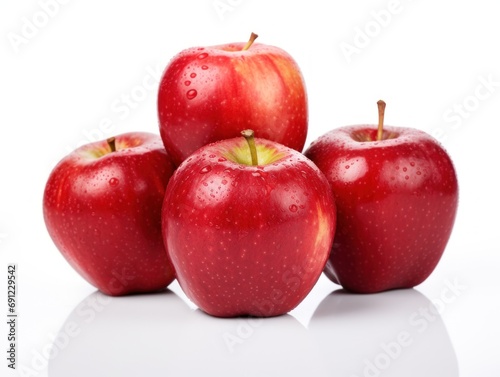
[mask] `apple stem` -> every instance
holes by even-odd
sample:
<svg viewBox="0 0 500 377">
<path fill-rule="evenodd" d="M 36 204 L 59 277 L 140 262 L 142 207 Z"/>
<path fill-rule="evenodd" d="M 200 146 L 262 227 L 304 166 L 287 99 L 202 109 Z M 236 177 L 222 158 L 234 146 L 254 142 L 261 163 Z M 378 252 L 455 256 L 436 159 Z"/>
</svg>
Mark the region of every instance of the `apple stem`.
<svg viewBox="0 0 500 377">
<path fill-rule="evenodd" d="M 248 144 L 250 151 L 251 157 L 251 161 L 253 166 L 257 166 L 258 164 L 258 158 L 257 153 L 254 136 L 254 131 L 250 129 L 246 129 L 248 130 L 243 130 L 241 133 L 245 138 Z"/>
<path fill-rule="evenodd" d="M 110 148 L 111 152 L 115 152 L 116 150 L 116 148 L 115 137 L 111 137 L 107 139 L 107 142 Z"/>
<path fill-rule="evenodd" d="M 257 38 L 258 36 L 258 35 L 252 32 L 249 40 L 242 50 L 243 51 L 245 51 L 249 49 Z"/>
<path fill-rule="evenodd" d="M 378 141 L 382 140 L 383 130 L 384 119 L 386 103 L 382 100 L 379 100 L 377 103 L 378 107 L 379 119 L 377 137 L 377 141 Z"/>
</svg>

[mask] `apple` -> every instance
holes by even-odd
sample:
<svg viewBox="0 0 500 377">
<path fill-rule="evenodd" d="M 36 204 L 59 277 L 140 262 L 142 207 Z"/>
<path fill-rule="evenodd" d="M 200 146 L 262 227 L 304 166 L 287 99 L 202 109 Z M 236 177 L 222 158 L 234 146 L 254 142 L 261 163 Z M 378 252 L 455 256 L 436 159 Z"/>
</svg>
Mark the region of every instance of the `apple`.
<svg viewBox="0 0 500 377">
<path fill-rule="evenodd" d="M 327 177 L 336 200 L 338 225 L 331 253 L 324 272 L 334 282 L 353 292 L 370 293 L 399 288 L 410 288 L 422 283 L 432 272 L 441 258 L 451 233 L 456 215 L 458 202 L 458 186 L 456 173 L 449 155 L 437 141 L 425 132 L 410 128 L 383 126 L 385 103 L 379 100 L 379 126 L 363 125 L 346 126 L 332 130 L 318 139 L 305 151 L 305 155 L 313 161 Z"/>
<path fill-rule="evenodd" d="M 267 317 L 285 314 L 298 305 L 310 291 L 320 276 L 327 260 L 334 234 L 336 217 L 333 195 L 326 179 L 316 166 L 299 152 L 275 142 L 252 136 L 252 132 L 244 131 L 245 136 L 219 141 L 200 148 L 179 166 L 168 184 L 162 211 L 163 237 L 177 275 L 177 280 L 188 298 L 208 314 L 219 317 L 233 317 L 245 315 Z"/>
<path fill-rule="evenodd" d="M 253 32 L 248 43 L 234 43 L 209 47 L 193 47 L 180 52 L 170 62 L 163 73 L 158 92 L 158 112 L 160 133 L 166 149 L 177 166 L 197 149 L 211 142 L 239 136 L 242 129 L 252 128 L 256 136 L 278 142 L 298 151 L 302 151 L 307 136 L 308 120 L 307 98 L 305 84 L 300 70 L 297 64 L 289 54 L 280 48 L 252 42 L 258 37 Z"/>
<path fill-rule="evenodd" d="M 73 268 L 90 283 L 106 294 L 114 296 L 159 290 L 169 285 L 175 277 L 174 270 L 164 246 L 161 231 L 161 208 L 167 183 L 174 171 L 174 167 L 158 135 L 141 132 L 124 134 L 80 147 L 62 159 L 51 172 L 45 187 L 43 202 L 43 211 L 46 227 L 55 245 Z"/>
</svg>

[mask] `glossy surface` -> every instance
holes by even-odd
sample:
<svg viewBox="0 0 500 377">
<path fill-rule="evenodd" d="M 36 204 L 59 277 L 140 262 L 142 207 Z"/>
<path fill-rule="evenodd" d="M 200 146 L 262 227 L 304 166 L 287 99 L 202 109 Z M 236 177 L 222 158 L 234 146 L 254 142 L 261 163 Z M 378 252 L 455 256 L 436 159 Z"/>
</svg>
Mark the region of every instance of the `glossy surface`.
<svg viewBox="0 0 500 377">
<path fill-rule="evenodd" d="M 121 298 L 108 298 L 98 293 L 94 293 L 83 300 L 69 316 L 61 329 L 61 338 L 69 325 L 79 329 L 79 334 L 54 362 L 49 365 L 49 376 L 127 375 L 158 375 L 187 376 L 202 375 L 233 376 L 243 369 L 246 375 L 268 376 L 285 372 L 292 373 L 297 371 L 297 365 L 288 365 L 291 357 L 304 363 L 298 368 L 303 374 L 311 369 L 305 361 L 315 361 L 311 340 L 305 328 L 293 317 L 289 315 L 266 319 L 248 318 L 223 319 L 211 317 L 199 310 L 192 310 L 173 292 L 167 291 L 156 295 Z M 149 313 L 148 321 L 136 321 L 145 312 Z M 121 338 L 123 347 L 118 347 L 113 339 Z M 114 320 L 118 316 L 122 319 L 119 324 Z"/>
<path fill-rule="evenodd" d="M 320 171 L 299 152 L 262 139 L 256 139 L 257 148 L 264 147 L 277 152 L 278 159 L 266 165 L 250 166 L 230 161 L 231 152 L 246 148 L 246 140 L 242 137 L 212 144 L 199 150 L 181 165 L 172 177 L 167 189 L 163 210 L 163 222 L 164 240 L 177 273 L 179 282 L 189 298 L 205 311 L 213 315 L 225 317 L 240 315 L 272 316 L 286 313 L 299 304 L 315 284 L 323 269 L 331 247 L 335 224 L 334 202 L 326 179 Z"/>
<path fill-rule="evenodd" d="M 393 341 L 401 330 L 409 331 L 415 340 L 422 339 L 429 353 L 419 351 L 419 347 L 407 346 L 377 377 L 500 377 L 499 341 L 500 321 L 498 214 L 500 210 L 498 175 L 500 128 L 500 65 L 498 3 L 494 1 L 302 1 L 249 1 L 227 0 L 154 1 L 43 1 L 2 1 L 0 14 L 4 41 L 0 46 L 0 83 L 2 142 L 0 150 L 0 264 L 2 331 L 0 346 L 2 352 L 1 377 L 130 377 L 169 376 L 364 377 L 365 359 L 384 367 L 381 344 Z M 200 313 L 191 317 L 176 297 L 151 295 L 119 297 L 105 306 L 88 301 L 96 290 L 72 269 L 57 250 L 46 231 L 41 212 L 42 194 L 48 175 L 59 159 L 83 141 L 138 129 L 157 133 L 156 92 L 166 61 L 184 47 L 246 39 L 252 30 L 260 34 L 258 41 L 283 47 L 296 59 L 305 77 L 309 99 L 310 119 L 307 144 L 338 125 L 376 121 L 375 101 L 381 97 L 388 101 L 387 123 L 419 128 L 440 138 L 453 160 L 460 182 L 460 203 L 452 235 L 438 266 L 427 280 L 414 289 L 426 297 L 405 294 L 393 298 L 408 311 L 398 311 L 380 294 L 378 303 L 370 300 L 372 295 L 361 295 L 356 305 L 347 299 L 321 304 L 328 294 L 340 288 L 324 276 L 301 304 L 289 314 L 307 330 L 301 329 L 286 315 L 261 324 L 244 318 L 207 321 Z M 6 263 L 18 264 L 19 324 L 17 371 L 7 368 Z M 420 332 L 406 322 L 411 314 L 432 304 L 440 315 L 431 314 L 428 331 Z M 463 284 L 458 295 L 441 295 L 447 281 Z M 313 331 L 322 351 L 301 345 Z M 222 336 L 227 332 L 239 338 L 231 353 Z M 21 37 L 17 54 L 9 41 L 13 35 Z M 168 288 L 184 299 L 175 280 Z M 100 127 L 100 121 L 113 122 L 111 127 Z M 456 354 L 457 364 L 450 363 L 450 353 Z M 346 44 L 350 60 L 343 53 Z M 108 106 L 118 103 L 117 111 Z"/>
<path fill-rule="evenodd" d="M 161 208 L 167 183 L 174 170 L 159 136 L 147 133 L 129 133 L 116 137 L 116 152 L 111 152 L 105 140 L 81 147 L 66 157 L 54 168 L 46 184 L 43 202 L 43 210 L 46 226 L 53 241 L 65 258 L 87 281 L 107 294 L 118 295 L 162 289 L 173 281 L 174 273 L 163 244 L 161 233 Z"/>
<path fill-rule="evenodd" d="M 336 201 L 338 221 L 337 230 L 331 254 L 325 270 L 326 274 L 335 282 L 350 290 L 360 292 L 376 292 L 394 288 L 412 287 L 421 283 L 433 271 L 441 257 L 453 228 L 458 202 L 458 187 L 456 174 L 450 158 L 434 139 L 421 131 L 406 128 L 384 127 L 385 139 L 378 141 L 359 141 L 375 139 L 376 127 L 364 126 L 350 126 L 331 131 L 312 144 L 305 153 L 325 174 L 332 187 Z"/>
<path fill-rule="evenodd" d="M 98 292 L 93 293 L 81 300 L 61 324 L 59 331 L 54 337 L 57 355 L 48 362 L 49 377 L 118 376 L 157 375 L 190 376 L 200 375 L 215 376 L 308 376 L 323 377 L 335 375 L 344 376 L 438 376 L 455 377 L 459 375 L 456 353 L 437 307 L 425 296 L 416 290 L 399 290 L 370 296 L 351 294 L 338 290 L 326 294 L 310 307 L 311 314 L 301 321 L 291 315 L 268 318 L 244 318 L 224 319 L 211 317 L 199 310 L 191 308 L 174 292 L 168 290 L 159 294 L 125 297 L 107 297 Z"/>
<path fill-rule="evenodd" d="M 181 52 L 173 58 L 166 68 L 160 83 L 158 98 L 158 112 L 161 135 L 166 148 L 177 166 L 193 152 L 202 146 L 215 141 L 239 136 L 241 131 L 249 128 L 254 130 L 257 137 L 269 139 L 283 144 L 301 152 L 307 136 L 308 120 L 307 96 L 304 82 L 299 67 L 290 55 L 277 47 L 255 43 L 246 51 L 240 51 L 246 43 L 236 43 L 225 45 L 208 47 L 191 48 Z"/>
</svg>

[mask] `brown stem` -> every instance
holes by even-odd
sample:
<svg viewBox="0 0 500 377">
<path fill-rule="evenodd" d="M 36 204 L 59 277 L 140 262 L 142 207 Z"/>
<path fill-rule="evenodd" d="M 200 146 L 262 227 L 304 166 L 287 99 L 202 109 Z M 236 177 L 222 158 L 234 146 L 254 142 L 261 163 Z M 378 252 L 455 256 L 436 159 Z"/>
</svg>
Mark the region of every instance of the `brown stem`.
<svg viewBox="0 0 500 377">
<path fill-rule="evenodd" d="M 251 161 L 253 166 L 257 166 L 258 164 L 258 159 L 256 147 L 254 137 L 254 131 L 250 129 L 246 129 L 248 130 L 243 130 L 241 133 L 245 138 L 248 144 L 250 151 L 251 157 Z"/>
<path fill-rule="evenodd" d="M 258 35 L 252 32 L 249 40 L 242 50 L 243 51 L 245 51 L 249 49 L 257 38 L 258 36 Z"/>
<path fill-rule="evenodd" d="M 116 150 L 115 137 L 111 137 L 107 139 L 107 142 L 110 148 L 111 152 L 115 152 Z"/>
<path fill-rule="evenodd" d="M 377 141 L 378 141 L 382 140 L 384 119 L 386 103 L 382 100 L 379 100 L 377 103 L 378 107 L 379 119 L 377 137 Z"/>
</svg>

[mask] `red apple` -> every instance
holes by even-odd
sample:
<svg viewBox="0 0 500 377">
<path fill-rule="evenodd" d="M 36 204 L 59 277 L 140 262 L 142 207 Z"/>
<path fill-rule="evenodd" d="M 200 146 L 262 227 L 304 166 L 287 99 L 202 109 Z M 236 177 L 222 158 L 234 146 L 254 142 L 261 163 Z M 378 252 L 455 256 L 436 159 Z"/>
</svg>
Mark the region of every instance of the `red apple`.
<svg viewBox="0 0 500 377">
<path fill-rule="evenodd" d="M 43 201 L 43 212 L 47 229 L 56 246 L 72 267 L 90 283 L 107 295 L 118 295 L 159 290 L 169 285 L 174 280 L 174 271 L 163 243 L 161 231 L 161 208 L 167 183 L 174 170 L 173 166 L 159 136 L 147 133 L 138 132 L 124 134 L 110 139 L 82 146 L 61 160 L 51 173 L 46 184 Z"/>
<path fill-rule="evenodd" d="M 368 293 L 398 288 L 409 288 L 422 283 L 433 271 L 442 255 L 452 230 L 458 205 L 458 185 L 455 170 L 450 157 L 436 140 L 422 131 L 409 128 L 383 126 L 383 108 L 380 108 L 379 129 L 370 125 L 348 126 L 332 130 L 311 144 L 305 153 L 325 174 L 332 188 L 336 201 L 338 223 L 334 242 L 325 273 L 333 281 L 350 291 Z M 385 108 L 385 104 L 379 100 L 380 105 Z"/>
<path fill-rule="evenodd" d="M 288 53 L 277 47 L 260 44 L 252 44 L 257 35 L 253 34 L 248 44 L 234 43 L 209 47 L 196 47 L 185 50 L 176 55 L 170 62 L 163 73 L 158 94 L 158 110 L 160 131 L 165 147 L 177 166 L 196 150 L 206 144 L 223 139 L 237 137 L 242 129 L 250 128 L 254 130 L 256 137 L 264 138 L 278 142 L 301 152 L 307 136 L 308 112 L 305 84 L 298 65 Z"/>
<path fill-rule="evenodd" d="M 214 316 L 227 317 L 246 315 L 265 317 L 280 315 L 288 312 L 298 305 L 310 291 L 320 276 L 331 248 L 335 226 L 335 208 L 331 190 L 326 179 L 316 166 L 300 153 L 280 144 L 246 135 L 248 142 L 242 137 L 224 140 L 202 147 L 180 165 L 170 181 L 166 192 L 162 216 L 164 240 L 177 273 L 177 278 L 186 295 L 202 310 Z"/>
</svg>

